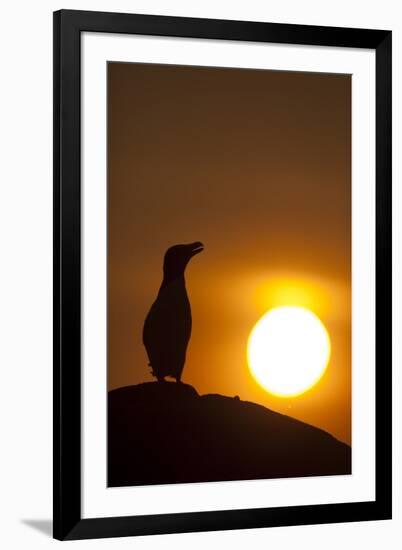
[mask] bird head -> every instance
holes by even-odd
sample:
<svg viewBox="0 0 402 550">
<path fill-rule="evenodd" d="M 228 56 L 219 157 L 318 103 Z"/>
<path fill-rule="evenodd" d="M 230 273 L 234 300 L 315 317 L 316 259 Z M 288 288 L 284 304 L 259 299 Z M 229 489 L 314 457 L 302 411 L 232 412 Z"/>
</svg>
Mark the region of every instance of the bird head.
<svg viewBox="0 0 402 550">
<path fill-rule="evenodd" d="M 197 241 L 189 244 L 181 244 L 172 246 L 166 251 L 164 259 L 164 274 L 165 278 L 172 279 L 182 276 L 188 263 L 193 256 L 203 251 L 204 247 L 202 243 Z"/>
</svg>

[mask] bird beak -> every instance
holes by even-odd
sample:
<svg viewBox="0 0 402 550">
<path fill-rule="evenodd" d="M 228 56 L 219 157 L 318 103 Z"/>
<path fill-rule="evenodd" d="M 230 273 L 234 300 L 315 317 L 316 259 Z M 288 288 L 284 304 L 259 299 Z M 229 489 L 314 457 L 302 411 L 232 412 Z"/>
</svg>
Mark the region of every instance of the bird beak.
<svg viewBox="0 0 402 550">
<path fill-rule="evenodd" d="M 190 249 L 191 253 L 191 256 L 195 255 L 203 251 L 204 249 L 204 245 L 200 242 L 195 242 L 188 245 Z"/>
</svg>

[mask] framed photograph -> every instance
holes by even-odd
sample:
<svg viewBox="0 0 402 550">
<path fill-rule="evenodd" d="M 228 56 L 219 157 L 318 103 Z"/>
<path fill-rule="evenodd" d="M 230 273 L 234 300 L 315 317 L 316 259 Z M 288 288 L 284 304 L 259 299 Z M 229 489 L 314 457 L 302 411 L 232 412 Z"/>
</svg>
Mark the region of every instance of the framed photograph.
<svg viewBox="0 0 402 550">
<path fill-rule="evenodd" d="M 54 14 L 54 537 L 60 540 L 387 519 L 391 517 L 391 31 L 61 10 Z"/>
</svg>

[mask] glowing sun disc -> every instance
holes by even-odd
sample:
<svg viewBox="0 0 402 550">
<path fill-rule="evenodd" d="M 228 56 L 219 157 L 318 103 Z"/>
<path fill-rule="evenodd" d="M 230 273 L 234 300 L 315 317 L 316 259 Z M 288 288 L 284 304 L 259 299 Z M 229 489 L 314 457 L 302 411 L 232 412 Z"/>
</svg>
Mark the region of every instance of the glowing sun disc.
<svg viewBox="0 0 402 550">
<path fill-rule="evenodd" d="M 330 340 L 327 330 L 319 318 L 311 311 L 302 307 L 285 306 L 273 309 L 267 312 L 256 324 L 250 333 L 247 349 L 247 354 L 250 371 L 259 384 L 270 393 L 283 397 L 300 395 L 316 384 L 324 374 L 328 364 L 331 348 Z"/>
</svg>

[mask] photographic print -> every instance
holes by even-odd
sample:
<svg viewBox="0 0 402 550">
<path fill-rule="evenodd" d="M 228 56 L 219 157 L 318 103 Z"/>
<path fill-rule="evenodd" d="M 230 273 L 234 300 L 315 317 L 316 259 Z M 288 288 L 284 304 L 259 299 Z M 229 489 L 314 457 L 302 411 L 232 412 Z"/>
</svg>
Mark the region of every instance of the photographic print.
<svg viewBox="0 0 402 550">
<path fill-rule="evenodd" d="M 392 170 L 392 32 L 387 30 L 64 10 L 54 12 L 54 292 L 53 537 L 65 540 L 380 520 L 392 518 Z"/>
<path fill-rule="evenodd" d="M 108 381 L 107 482 L 109 487 L 340 475 L 351 475 L 351 75 L 116 62 L 107 63 L 108 198 L 107 203 L 107 345 Z"/>
</svg>

